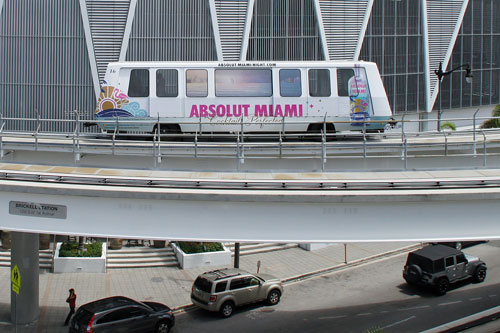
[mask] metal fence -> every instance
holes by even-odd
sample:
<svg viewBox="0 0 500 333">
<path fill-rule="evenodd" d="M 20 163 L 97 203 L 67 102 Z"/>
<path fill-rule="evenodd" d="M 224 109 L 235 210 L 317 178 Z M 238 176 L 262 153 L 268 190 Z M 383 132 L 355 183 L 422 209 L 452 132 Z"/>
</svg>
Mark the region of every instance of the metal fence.
<svg viewBox="0 0 500 333">
<path fill-rule="evenodd" d="M 386 126 L 385 131 L 370 133 L 366 130 L 372 121 L 361 122 L 359 131 L 333 132 L 328 131 L 330 123 L 323 119 L 321 129 L 315 132 L 297 133 L 287 131 L 287 126 L 301 121 L 282 119 L 281 130 L 273 133 L 254 133 L 245 131 L 247 123 L 243 121 L 239 124 L 240 130 L 233 133 L 216 133 L 203 131 L 204 126 L 211 124 L 203 119 L 195 120 L 200 129 L 190 133 L 172 133 L 162 134 L 160 121 L 139 120 L 143 122 L 150 122 L 156 127 L 152 133 L 120 133 L 120 126 L 131 121 L 117 118 L 115 128 L 112 132 L 96 131 L 96 126 L 104 121 L 98 120 L 81 120 L 75 111 L 75 118 L 70 120 L 31 118 L 10 118 L 0 117 L 0 156 L 2 160 L 9 151 L 42 151 L 74 154 L 75 163 L 79 162 L 82 154 L 121 156 L 144 156 L 149 157 L 153 167 L 158 167 L 164 160 L 177 158 L 212 159 L 229 159 L 237 162 L 236 170 L 240 170 L 243 164 L 249 160 L 313 160 L 320 161 L 322 171 L 328 170 L 328 162 L 332 160 L 351 159 L 361 159 L 367 161 L 374 159 L 397 159 L 401 161 L 400 168 L 406 170 L 410 158 L 442 158 L 465 157 L 482 158 L 478 166 L 486 167 L 488 158 L 500 155 L 500 129 L 485 129 L 477 125 L 489 118 L 477 117 L 477 112 L 468 118 L 446 119 L 450 122 L 471 123 L 455 130 L 427 131 L 423 132 L 416 130 L 422 122 L 436 122 L 432 119 L 428 120 L 406 119 L 406 115 Z M 51 132 L 43 129 L 53 127 L 45 125 L 55 122 L 65 122 L 64 128 L 70 128 L 65 132 Z M 29 125 L 30 131 L 14 130 L 18 121 Z"/>
</svg>

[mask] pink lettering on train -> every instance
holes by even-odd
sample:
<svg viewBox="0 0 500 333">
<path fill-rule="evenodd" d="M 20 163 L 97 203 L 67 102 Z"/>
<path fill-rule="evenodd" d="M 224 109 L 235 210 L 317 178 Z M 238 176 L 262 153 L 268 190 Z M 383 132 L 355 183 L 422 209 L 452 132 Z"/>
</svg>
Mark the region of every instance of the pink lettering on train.
<svg viewBox="0 0 500 333">
<path fill-rule="evenodd" d="M 193 118 L 202 118 L 225 117 L 246 117 L 250 116 L 261 117 L 303 117 L 303 104 L 283 104 L 285 105 L 277 104 L 276 105 L 270 104 L 256 104 L 254 107 L 254 113 L 250 114 L 251 105 L 247 104 L 212 104 L 208 105 L 202 104 L 195 104 L 191 106 L 190 117 Z"/>
</svg>

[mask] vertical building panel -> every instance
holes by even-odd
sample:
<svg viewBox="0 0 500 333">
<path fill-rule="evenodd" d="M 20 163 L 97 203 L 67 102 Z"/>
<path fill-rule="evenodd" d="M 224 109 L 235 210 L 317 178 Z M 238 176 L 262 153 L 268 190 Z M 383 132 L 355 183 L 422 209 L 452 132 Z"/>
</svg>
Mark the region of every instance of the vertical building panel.
<svg viewBox="0 0 500 333">
<path fill-rule="evenodd" d="M 429 96 L 429 105 L 434 105 L 438 92 L 438 79 L 434 72 L 439 66 L 441 62 L 444 71 L 447 67 L 455 41 L 466 9 L 469 1 L 467 0 L 425 0 L 427 8 L 428 49 L 428 53 L 429 60 L 428 69 L 430 77 L 431 89 L 431 96 Z"/>
<path fill-rule="evenodd" d="M 138 0 L 136 6 L 134 19 L 130 35 L 126 59 L 132 61 L 213 61 L 217 60 L 217 56 L 214 38 L 209 4 L 208 0 Z"/>
<path fill-rule="evenodd" d="M 242 0 L 215 0 L 216 15 L 222 49 L 223 61 L 236 61 L 240 59 L 248 9 L 249 2 Z"/>
<path fill-rule="evenodd" d="M 92 119 L 95 107 L 95 98 L 78 0 L 49 0 L 43 1 L 21 0 L 5 0 L 0 23 L 0 107 L 5 117 L 35 117 L 58 119 L 74 119 L 74 110 L 79 111 L 81 118 Z M 41 130 L 63 131 L 72 130 L 72 125 L 60 123 L 50 126 L 43 122 Z M 35 129 L 35 123 L 23 121 L 12 124 L 21 129 Z"/>
<path fill-rule="evenodd" d="M 103 79 L 108 62 L 118 61 L 121 49 L 128 12 L 130 4 L 130 0 L 86 0 L 88 15 L 98 72 L 100 81 Z"/>
<path fill-rule="evenodd" d="M 320 7 L 327 44 L 328 52 L 330 60 L 351 60 L 355 59 L 359 37 L 365 32 L 362 30 L 365 17 L 369 8 L 369 0 L 363 0 L 354 1 L 344 0 L 319 0 Z"/>
<path fill-rule="evenodd" d="M 318 23 L 315 13 L 313 0 L 255 0 L 253 16 L 251 26 L 247 56 L 247 60 L 324 60 Z"/>
</svg>

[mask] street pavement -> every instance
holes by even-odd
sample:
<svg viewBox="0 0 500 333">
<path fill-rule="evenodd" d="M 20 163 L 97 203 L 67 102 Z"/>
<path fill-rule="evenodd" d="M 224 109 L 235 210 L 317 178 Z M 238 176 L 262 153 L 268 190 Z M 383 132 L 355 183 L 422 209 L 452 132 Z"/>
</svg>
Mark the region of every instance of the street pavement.
<svg viewBox="0 0 500 333">
<path fill-rule="evenodd" d="M 0 332 L 68 332 L 67 327 L 63 327 L 64 320 L 69 310 L 66 300 L 69 288 L 74 288 L 77 295 L 77 307 L 88 302 L 101 298 L 117 295 L 123 295 L 134 299 L 161 302 L 179 311 L 187 309 L 191 306 L 190 293 L 193 281 L 200 273 L 221 267 L 205 267 L 185 270 L 175 267 L 118 269 L 108 269 L 107 273 L 54 273 L 44 270 L 40 270 L 39 287 L 39 297 L 40 315 L 38 323 L 25 327 L 12 327 L 10 315 L 10 290 L 11 282 L 10 268 L 3 266 L 0 270 L 0 278 L 3 282 L 0 286 Z M 271 274 L 285 281 L 297 280 L 328 271 L 338 270 L 389 256 L 396 253 L 408 252 L 420 246 L 420 243 L 397 242 L 383 243 L 360 243 L 336 244 L 314 251 L 307 251 L 297 247 L 273 252 L 245 255 L 240 257 L 240 268 L 255 273 L 257 269 L 257 262 L 261 261 L 260 272 Z"/>
</svg>

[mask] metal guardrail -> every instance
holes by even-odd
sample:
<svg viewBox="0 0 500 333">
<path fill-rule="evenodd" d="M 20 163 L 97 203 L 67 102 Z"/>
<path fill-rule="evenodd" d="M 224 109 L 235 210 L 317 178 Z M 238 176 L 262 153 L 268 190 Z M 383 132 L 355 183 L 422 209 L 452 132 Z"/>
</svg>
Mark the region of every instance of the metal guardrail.
<svg viewBox="0 0 500 333">
<path fill-rule="evenodd" d="M 354 179 L 342 181 L 338 180 L 331 180 L 265 179 L 218 179 L 196 178 L 150 177 L 87 175 L 78 175 L 58 173 L 18 171 L 1 171 L 0 180 L 32 182 L 40 183 L 78 185 L 94 185 L 112 187 L 122 187 L 174 189 L 238 190 L 287 190 L 294 191 L 298 190 L 317 191 L 325 190 L 334 191 L 400 190 L 459 189 L 470 188 L 500 188 L 500 177 L 439 178 L 419 179 L 396 179 L 386 180 L 382 179 L 372 180 L 358 180 Z"/>
<path fill-rule="evenodd" d="M 403 115 L 397 122 L 397 126 L 384 133 L 367 133 L 366 128 L 371 121 L 366 121 L 359 132 L 347 132 L 331 133 L 326 131 L 328 123 L 324 117 L 319 117 L 324 129 L 317 133 L 294 133 L 286 132 L 285 124 L 300 123 L 283 119 L 281 131 L 274 133 L 250 133 L 244 132 L 245 123 L 241 122 L 241 131 L 234 133 L 223 133 L 217 134 L 205 132 L 162 134 L 158 125 L 153 133 L 119 133 L 120 119 L 116 119 L 117 124 L 111 133 L 99 132 L 93 133 L 87 130 L 87 125 L 99 123 L 99 120 L 81 120 L 77 111 L 74 119 L 42 119 L 38 116 L 34 118 L 5 118 L 0 115 L 0 159 L 10 151 L 20 150 L 35 151 L 72 152 L 75 162 L 80 161 L 82 154 L 101 154 L 147 156 L 151 157 L 155 168 L 164 159 L 176 157 L 237 159 L 238 170 L 247 159 L 320 159 L 323 171 L 329 159 L 350 158 L 356 157 L 366 160 L 374 157 L 399 158 L 402 162 L 402 168 L 406 170 L 408 159 L 414 157 L 453 157 L 458 156 L 483 157 L 483 166 L 486 166 L 488 156 L 496 156 L 500 154 L 493 148 L 500 148 L 500 129 L 481 129 L 476 126 L 479 120 L 492 118 L 479 118 L 476 111 L 471 118 L 455 118 L 448 121 L 467 122 L 472 124 L 471 129 L 456 131 L 433 131 L 421 132 L 408 130 L 410 126 L 426 122 L 434 122 L 434 120 L 409 120 Z M 49 132 L 40 130 L 48 124 L 65 122 L 73 130 L 66 132 Z M 24 131 L 9 129 L 9 122 L 22 122 L 34 130 Z M 204 123 L 199 119 L 200 129 Z"/>
</svg>

